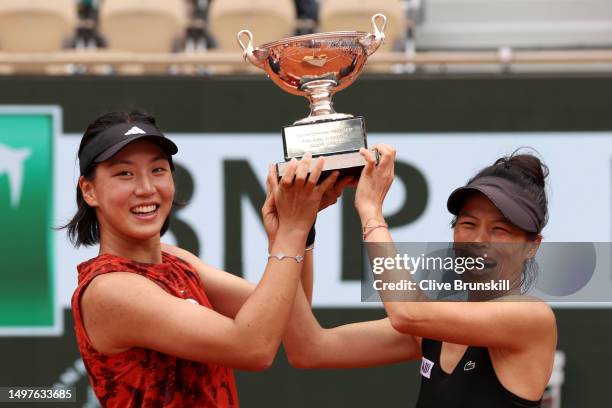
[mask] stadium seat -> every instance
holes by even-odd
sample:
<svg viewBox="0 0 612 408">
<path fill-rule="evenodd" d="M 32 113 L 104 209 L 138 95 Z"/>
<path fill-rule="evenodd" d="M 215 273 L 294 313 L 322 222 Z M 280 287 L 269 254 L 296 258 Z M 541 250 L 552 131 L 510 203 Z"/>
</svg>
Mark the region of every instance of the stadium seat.
<svg viewBox="0 0 612 408">
<path fill-rule="evenodd" d="M 296 15 L 294 0 L 213 0 L 209 10 L 208 19 L 211 33 L 215 39 L 218 48 L 222 50 L 233 51 L 239 50 L 236 40 L 236 34 L 243 29 L 248 29 L 253 33 L 256 45 L 267 43 L 292 35 L 295 27 Z"/>
<path fill-rule="evenodd" d="M 104 0 L 100 7 L 100 30 L 107 42 L 109 49 L 120 51 L 145 52 L 172 52 L 176 40 L 184 36 L 188 18 L 188 8 L 185 0 Z"/>
<path fill-rule="evenodd" d="M 0 0 L 0 52 L 50 52 L 62 49 L 66 40 L 73 34 L 77 21 L 77 10 L 74 0 Z"/>
<path fill-rule="evenodd" d="M 405 35 L 407 27 L 407 20 L 405 10 L 400 0 L 321 0 L 319 16 L 320 25 L 318 31 L 322 32 L 346 30 L 351 31 L 360 31 L 371 32 L 371 27 L 370 18 L 377 13 L 382 13 L 388 18 L 388 24 L 385 33 L 386 39 L 380 51 L 391 51 L 399 40 L 403 39 Z"/>
</svg>

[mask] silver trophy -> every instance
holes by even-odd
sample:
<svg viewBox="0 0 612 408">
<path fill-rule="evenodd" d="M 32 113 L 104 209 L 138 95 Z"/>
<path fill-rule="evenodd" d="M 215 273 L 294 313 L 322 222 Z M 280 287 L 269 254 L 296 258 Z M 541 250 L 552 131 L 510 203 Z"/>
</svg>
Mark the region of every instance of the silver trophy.
<svg viewBox="0 0 612 408">
<path fill-rule="evenodd" d="M 274 83 L 289 93 L 306 97 L 310 103 L 310 113 L 308 117 L 296 121 L 290 126 L 282 127 L 282 133 L 285 162 L 277 163 L 277 170 L 279 177 L 283 175 L 287 162 L 293 158 L 299 158 L 309 152 L 315 157 L 326 156 L 324 171 L 340 170 L 343 175 L 349 174 L 358 176 L 365 161 L 358 151 L 362 147 L 367 149 L 367 139 L 364 118 L 337 112 L 333 109 L 332 95 L 352 84 L 364 68 L 367 58 L 376 51 L 383 42 L 387 19 L 383 14 L 376 14 L 371 19 L 372 33 L 353 31 L 326 32 L 292 37 L 283 39 L 254 48 L 253 43 L 253 34 L 247 30 L 240 31 L 237 35 L 238 41 L 244 52 L 245 60 L 264 70 Z M 378 161 L 378 152 L 373 148 L 372 150 Z"/>
</svg>

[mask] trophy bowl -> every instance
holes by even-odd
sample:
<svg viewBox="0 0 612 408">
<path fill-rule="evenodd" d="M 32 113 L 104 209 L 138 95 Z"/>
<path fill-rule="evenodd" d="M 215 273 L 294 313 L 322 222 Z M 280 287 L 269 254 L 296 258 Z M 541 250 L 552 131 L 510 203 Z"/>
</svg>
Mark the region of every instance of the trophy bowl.
<svg viewBox="0 0 612 408">
<path fill-rule="evenodd" d="M 285 162 L 294 157 L 299 158 L 309 151 L 314 157 L 323 156 L 351 155 L 344 157 L 336 157 L 337 163 L 330 162 L 328 170 L 339 168 L 359 167 L 365 164 L 359 154 L 355 155 L 361 147 L 367 148 L 364 118 L 334 111 L 332 100 L 333 95 L 353 83 L 362 71 L 369 56 L 373 54 L 383 42 L 387 19 L 383 14 L 375 14 L 371 19 L 372 33 L 356 31 L 343 31 L 319 33 L 290 37 L 253 48 L 253 34 L 247 30 L 240 31 L 237 36 L 245 60 L 265 71 L 269 78 L 282 89 L 292 94 L 306 97 L 310 103 L 310 114 L 305 118 L 295 121 L 292 126 L 283 126 L 283 141 Z M 282 165 L 279 165 L 279 175 L 282 175 Z"/>
</svg>

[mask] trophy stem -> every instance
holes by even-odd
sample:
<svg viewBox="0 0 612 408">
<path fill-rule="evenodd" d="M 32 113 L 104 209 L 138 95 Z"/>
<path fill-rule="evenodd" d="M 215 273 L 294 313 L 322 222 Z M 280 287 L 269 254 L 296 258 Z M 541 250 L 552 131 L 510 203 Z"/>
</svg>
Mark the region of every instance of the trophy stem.
<svg viewBox="0 0 612 408">
<path fill-rule="evenodd" d="M 335 113 L 332 100 L 332 88 L 337 85 L 335 80 L 318 80 L 316 81 L 312 81 L 302 86 L 302 90 L 306 92 L 309 100 L 310 100 L 311 116 L 327 115 Z"/>
<path fill-rule="evenodd" d="M 327 120 L 341 119 L 353 117 L 352 115 L 346 114 L 336 113 L 333 107 L 332 97 L 333 95 L 333 90 L 337 85 L 337 81 L 326 79 L 324 80 L 312 80 L 301 86 L 301 90 L 305 92 L 310 102 L 310 115 L 307 117 L 294 122 L 294 124 L 304 124 Z"/>
</svg>

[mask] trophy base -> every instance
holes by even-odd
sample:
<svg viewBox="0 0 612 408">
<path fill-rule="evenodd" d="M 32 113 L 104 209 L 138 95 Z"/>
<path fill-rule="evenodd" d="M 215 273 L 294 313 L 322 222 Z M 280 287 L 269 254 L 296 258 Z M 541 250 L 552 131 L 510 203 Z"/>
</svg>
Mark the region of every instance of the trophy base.
<svg viewBox="0 0 612 408">
<path fill-rule="evenodd" d="M 341 173 L 339 177 L 352 176 L 359 179 L 362 168 L 367 164 L 365 160 L 358 151 L 350 152 L 327 155 L 312 156 L 315 158 L 321 156 L 325 158 L 325 160 L 320 180 L 322 180 L 334 171 L 337 170 Z M 279 178 L 284 175 L 289 162 L 285 161 L 276 164 L 277 174 Z M 379 153 L 377 149 L 369 149 L 374 155 L 377 165 L 379 162 Z M 311 164 L 310 172 L 314 166 L 314 159 Z"/>
</svg>

